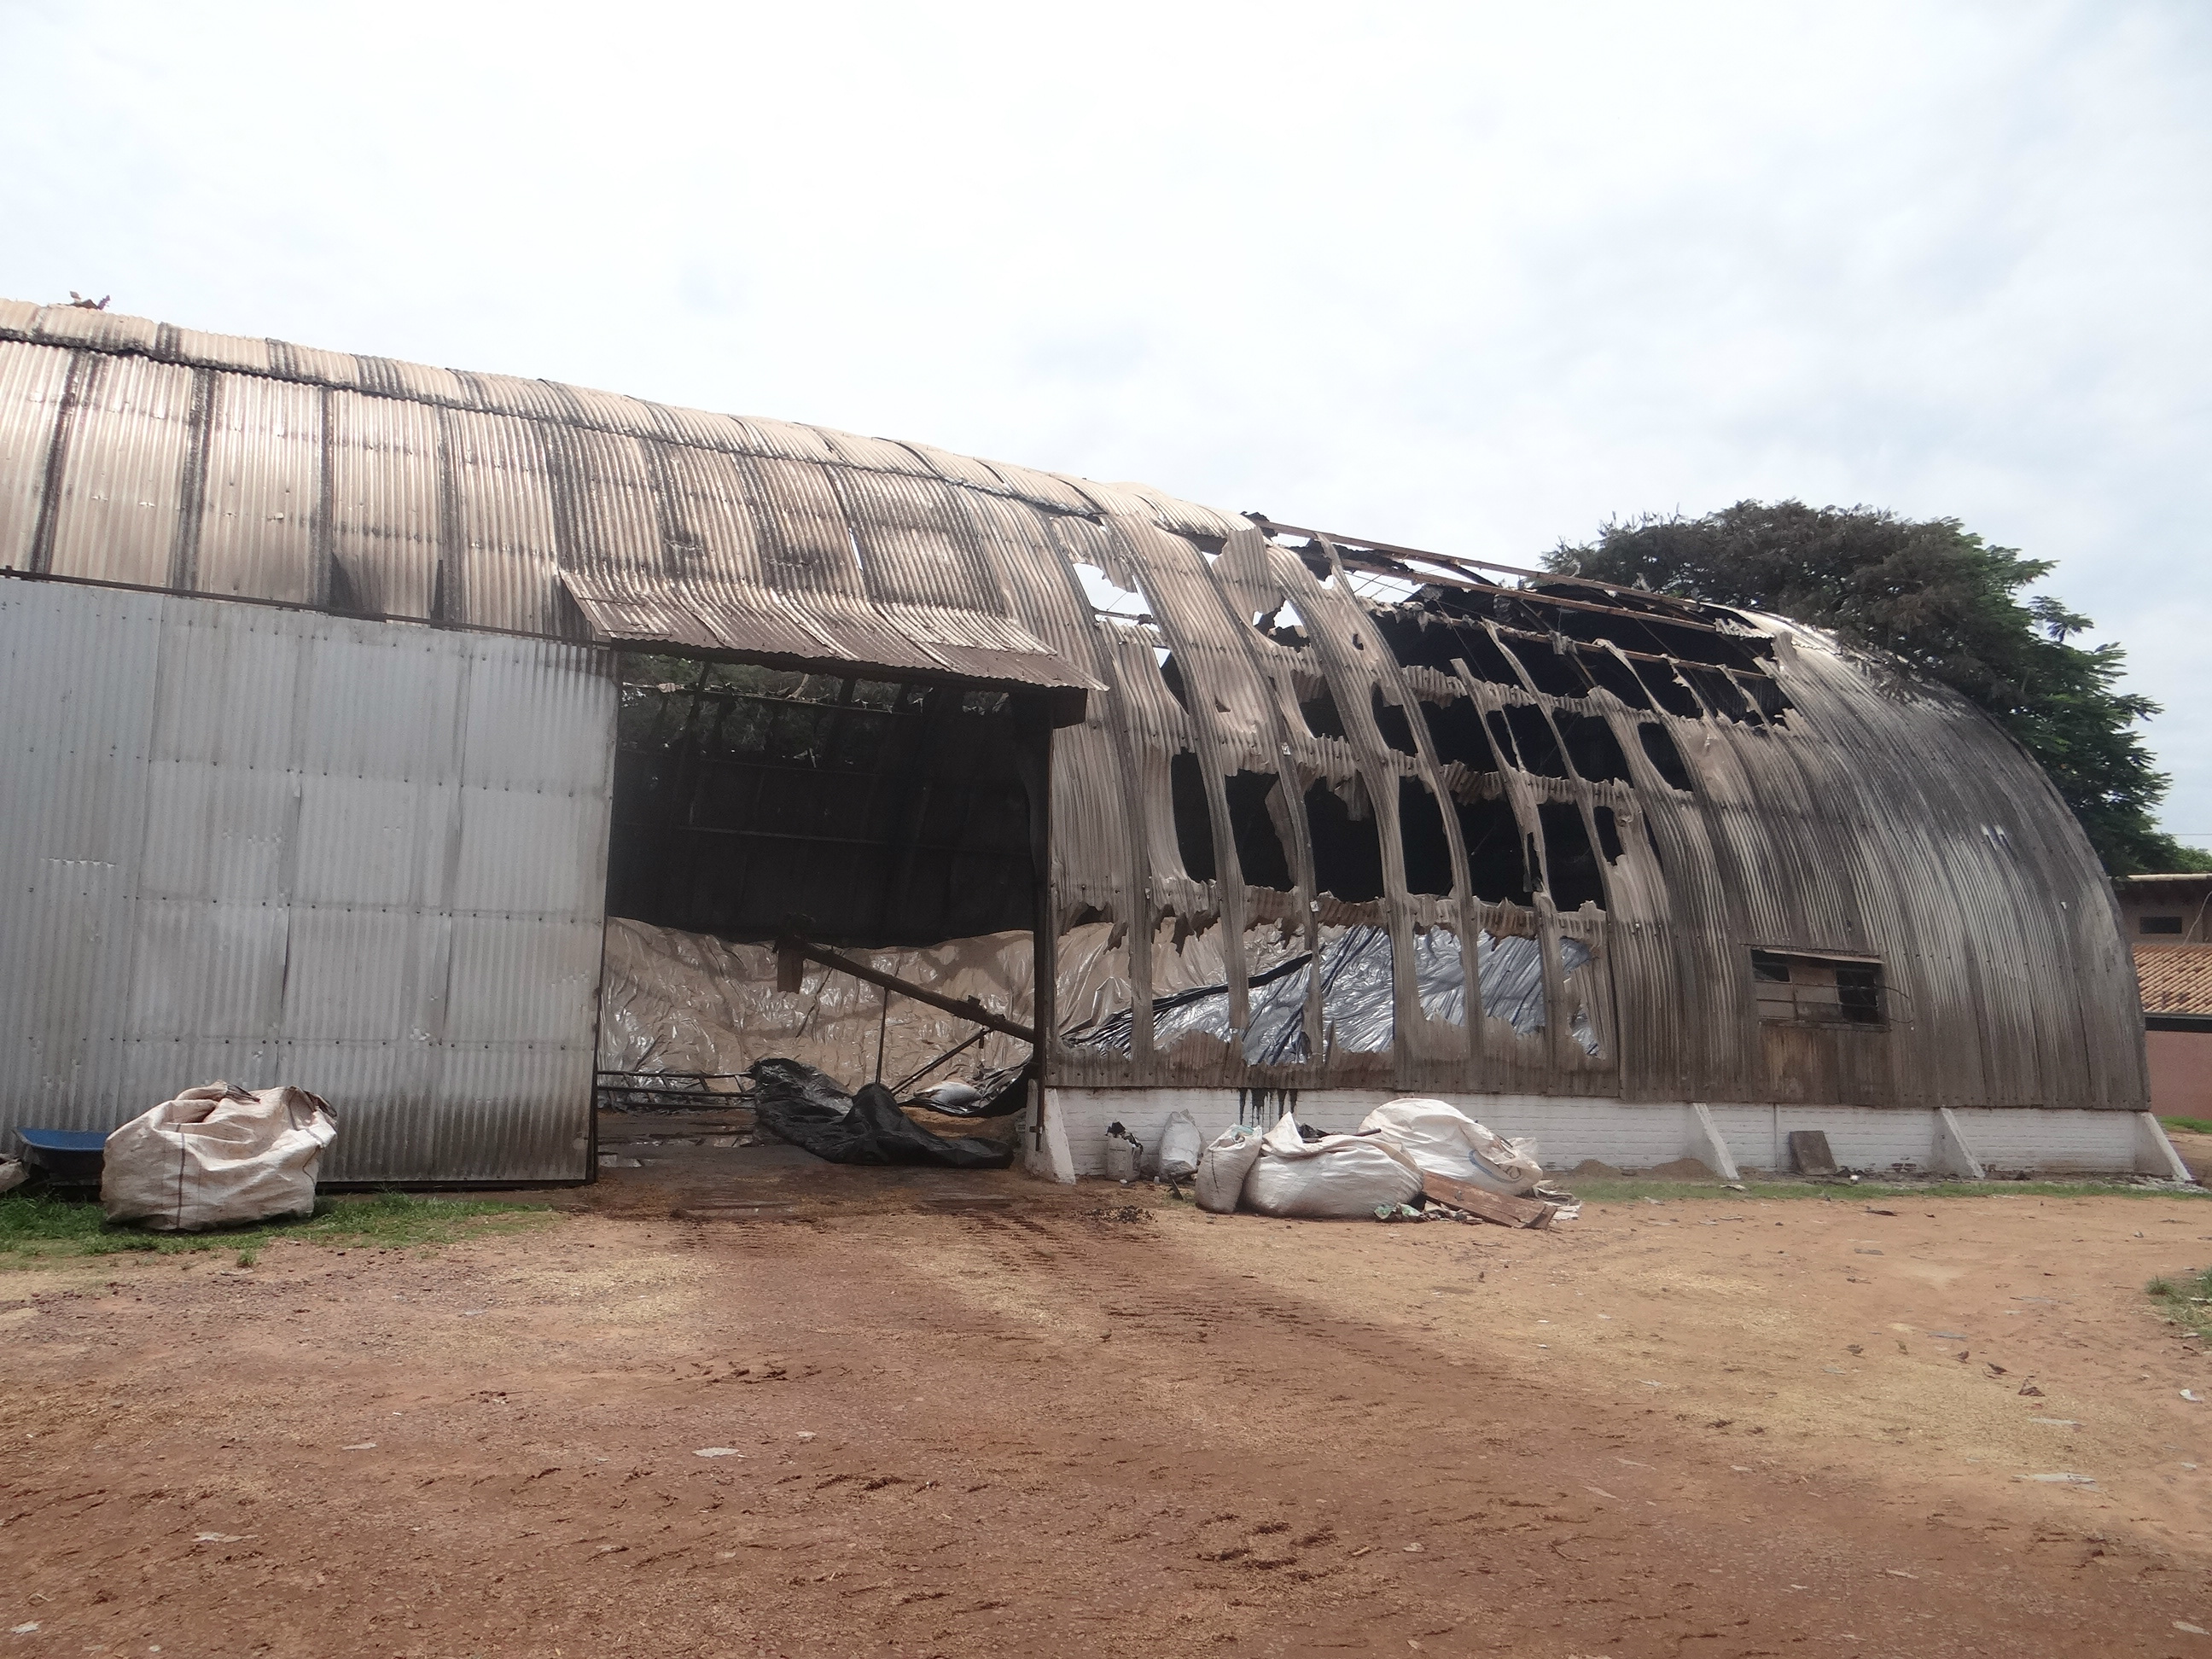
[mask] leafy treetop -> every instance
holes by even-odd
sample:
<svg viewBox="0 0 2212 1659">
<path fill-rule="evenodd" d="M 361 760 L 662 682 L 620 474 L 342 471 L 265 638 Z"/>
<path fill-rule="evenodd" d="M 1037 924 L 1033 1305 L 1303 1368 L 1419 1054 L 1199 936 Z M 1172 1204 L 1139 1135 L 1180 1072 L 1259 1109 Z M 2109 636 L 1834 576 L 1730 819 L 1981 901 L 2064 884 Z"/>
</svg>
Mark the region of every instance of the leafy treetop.
<svg viewBox="0 0 2212 1659">
<path fill-rule="evenodd" d="M 1885 651 L 1958 690 L 1988 712 L 2033 754 L 2069 805 L 2111 873 L 2212 869 L 2212 854 L 2187 848 L 2158 829 L 2154 812 L 2169 787 L 2135 727 L 2160 710 L 2146 697 L 2117 690 L 2125 653 L 2117 644 L 2083 647 L 2069 641 L 2093 624 L 2050 596 L 2020 594 L 2055 566 L 1984 542 L 1954 519 L 1911 521 L 1884 510 L 1744 501 L 1698 518 L 1648 516 L 1631 523 L 1609 523 L 1586 545 L 1561 544 L 1547 560 L 1553 570 L 1784 616 L 1832 629 L 1850 642 Z"/>
</svg>

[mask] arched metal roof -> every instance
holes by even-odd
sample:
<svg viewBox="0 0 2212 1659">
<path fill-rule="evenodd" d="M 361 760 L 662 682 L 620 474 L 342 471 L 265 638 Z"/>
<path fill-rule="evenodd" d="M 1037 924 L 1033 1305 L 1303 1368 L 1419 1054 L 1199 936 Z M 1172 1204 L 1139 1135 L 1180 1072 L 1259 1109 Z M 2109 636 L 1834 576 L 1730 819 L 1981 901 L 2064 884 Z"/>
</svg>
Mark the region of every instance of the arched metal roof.
<svg viewBox="0 0 2212 1659">
<path fill-rule="evenodd" d="M 1098 994 L 1126 1013 L 1111 1042 L 1056 1047 L 1053 1075 L 1071 1083 L 1310 1089 L 1351 1085 L 1686 1100 L 2143 1108 L 2141 1012 L 2107 883 L 2065 805 L 2019 745 L 1955 695 L 1790 623 L 1551 580 L 1508 587 L 1461 562 L 1208 509 L 1133 484 L 1109 485 L 812 427 L 684 410 L 601 392 L 196 332 L 104 313 L 0 302 L 0 569 L 493 629 L 1040 690 L 1060 700 L 1054 780 L 1054 905 L 1065 939 L 1092 952 Z M 1332 1017 L 1338 972 L 1388 976 L 1382 1041 Z M 1872 982 L 1880 1018 L 1777 1018 L 1776 963 L 1832 1012 Z M 1255 1055 L 1248 1035 L 1288 1000 L 1302 1042 Z M 1540 1021 L 1482 983 L 1492 966 L 1541 987 Z M 1217 995 L 1219 1030 L 1178 1024 L 1176 997 Z M 1427 992 L 1455 971 L 1461 1000 Z"/>
</svg>

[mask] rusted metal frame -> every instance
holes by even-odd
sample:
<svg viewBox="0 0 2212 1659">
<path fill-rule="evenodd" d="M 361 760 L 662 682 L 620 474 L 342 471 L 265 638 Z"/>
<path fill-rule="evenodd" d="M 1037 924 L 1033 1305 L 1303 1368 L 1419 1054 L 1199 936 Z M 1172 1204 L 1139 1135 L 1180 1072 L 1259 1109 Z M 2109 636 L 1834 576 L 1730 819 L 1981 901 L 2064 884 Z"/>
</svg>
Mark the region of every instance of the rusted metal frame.
<svg viewBox="0 0 2212 1659">
<path fill-rule="evenodd" d="M 1282 819 L 1290 830 L 1284 847 L 1291 877 L 1298 925 L 1310 964 L 1305 1008 L 1301 1016 L 1307 1042 L 1306 1065 L 1321 1064 L 1322 1036 L 1319 1022 L 1320 925 L 1318 916 L 1318 891 L 1310 830 L 1304 808 L 1304 785 L 1294 746 L 1312 739 L 1292 731 L 1281 705 L 1281 689 L 1273 672 L 1265 671 L 1269 691 L 1269 714 L 1273 739 L 1273 763 L 1284 806 Z"/>
<path fill-rule="evenodd" d="M 1449 567 L 1492 570 L 1548 582 L 1570 582 L 1610 592 L 1621 586 L 1565 573 L 1543 571 L 1463 556 L 1448 555 L 1280 523 L 1259 515 L 1249 515 L 1265 533 L 1297 535 L 1340 550 L 1345 547 L 1444 564 Z M 1612 614 L 1638 614 L 1630 607 L 1527 595 L 1493 584 L 1477 581 L 1469 586 L 1574 608 L 1591 609 Z M 1716 633 L 1727 631 L 1686 618 L 1660 618 L 1672 625 L 1689 626 Z M 1681 605 L 1692 604 L 1664 594 L 1639 592 L 1639 596 L 1660 604 Z M 1385 570 L 1380 574 L 1402 574 L 1395 570 Z"/>
<path fill-rule="evenodd" d="M 1268 676 L 1274 721 L 1280 735 L 1275 761 L 1285 808 L 1283 817 L 1291 832 L 1285 852 L 1291 868 L 1295 902 L 1299 901 L 1299 922 L 1310 962 L 1302 1018 L 1307 1051 L 1304 1065 L 1318 1068 L 1325 1063 L 1325 1034 L 1322 1020 L 1321 952 L 1318 881 L 1310 824 L 1305 810 L 1300 754 L 1318 741 L 1303 730 L 1293 732 L 1281 705 L 1280 690 L 1272 672 Z M 1272 580 L 1283 601 L 1300 606 L 1301 614 L 1331 603 L 1334 597 L 1311 570 L 1285 550 L 1269 544 Z M 1303 650 L 1316 651 L 1316 626 L 1309 619 L 1304 629 L 1308 642 Z M 1311 584 L 1310 595 L 1293 592 L 1285 581 Z M 1297 574 L 1294 578 L 1275 560 L 1286 560 Z"/>
<path fill-rule="evenodd" d="M 780 975 L 787 975 L 789 959 L 795 957 L 812 962 L 981 1026 L 1035 1045 L 1038 1039 L 1036 1030 L 997 1014 L 973 998 L 957 1000 L 915 984 L 808 940 L 799 934 L 786 934 L 776 941 Z"/>
<path fill-rule="evenodd" d="M 1406 690 L 1365 603 L 1352 588 L 1336 546 L 1328 537 L 1316 538 L 1330 561 L 1337 588 L 1369 638 L 1372 662 L 1364 665 L 1337 648 L 1337 642 L 1314 629 L 1315 647 L 1344 720 L 1374 815 L 1385 889 L 1383 896 L 1392 949 L 1394 1028 L 1390 1064 L 1402 1081 L 1413 1058 L 1407 1050 L 1419 1044 L 1413 1036 L 1422 1024 L 1412 914 L 1413 907 L 1406 877 L 1395 765 L 1384 758 L 1393 753 L 1382 738 L 1372 711 L 1373 688 L 1383 676 L 1370 670 L 1388 662 L 1393 689 L 1404 696 Z M 1418 708 L 1407 707 L 1409 724 L 1418 719 Z M 1318 995 L 1320 977 L 1318 957 L 1314 982 Z"/>
<path fill-rule="evenodd" d="M 1182 710 L 1194 758 L 1200 763 L 1217 870 L 1212 885 L 1218 909 L 1217 925 L 1239 942 L 1224 951 L 1224 970 L 1230 990 L 1231 1026 L 1240 1031 L 1249 1023 L 1249 981 L 1240 948 L 1245 911 L 1244 885 L 1229 821 L 1225 793 L 1225 748 L 1210 699 L 1198 681 L 1202 653 L 1198 641 L 1183 636 L 1182 629 L 1160 621 L 1159 596 L 1144 585 L 1155 574 L 1152 555 L 1173 555 L 1178 548 L 1195 560 L 1200 557 L 1194 544 L 1147 520 L 1118 514 L 1109 517 L 1105 531 L 1121 538 L 1127 571 L 1152 610 L 1152 625 L 1182 665 L 1185 696 L 1174 700 Z M 1209 571 L 1201 569 L 1199 577 L 1209 592 L 1217 592 Z"/>
<path fill-rule="evenodd" d="M 1522 859 L 1533 895 L 1528 910 L 1540 952 L 1556 950 L 1557 924 L 1546 922 L 1548 904 L 1534 902 L 1539 896 L 1548 901 L 1548 872 L 1541 863 L 1528 867 L 1532 845 L 1539 860 L 1543 855 L 1540 820 L 1528 782 L 1528 775 L 1508 754 L 1498 755 L 1501 792 L 1515 818 L 1520 841 L 1517 850 Z M 1464 658 L 1453 659 L 1453 670 L 1487 725 L 1488 714 L 1506 708 L 1505 689 L 1474 674 Z M 1525 1039 L 1517 1031 L 1510 1041 L 1509 1054 L 1501 1056 L 1491 1047 L 1487 1008 L 1482 1002 L 1477 964 L 1469 963 L 1470 1019 L 1480 1018 L 1483 1025 L 1483 1054 L 1493 1060 L 1508 1059 L 1518 1067 Z M 1551 1026 L 1557 973 L 1554 968 L 1545 981 L 1547 1033 Z"/>
<path fill-rule="evenodd" d="M 1154 1081 L 1152 1045 L 1152 945 L 1155 924 L 1151 882 L 1145 875 L 1148 860 L 1142 823 L 1133 812 L 1124 811 L 1121 823 L 1127 842 L 1124 848 L 1123 908 L 1135 914 L 1121 916 L 1128 952 L 1132 1024 L 1128 1080 L 1139 1085 Z M 1092 657 L 1092 677 L 1106 688 L 1095 715 L 1108 738 L 1120 772 L 1121 796 L 1125 802 L 1138 799 L 1139 773 L 1118 673 L 1109 670 L 1113 653 L 1094 616 L 1087 635 Z M 1054 566 L 1059 570 L 1079 616 L 1091 609 L 1068 550 L 1055 540 L 1048 526 L 1044 539 Z M 1052 961 L 1055 982 L 1058 970 L 1060 899 L 1054 894 Z M 1092 529 L 1108 534 L 1103 523 L 1085 518 Z M 1058 1042 L 1056 1028 L 1048 1034 L 1052 1043 Z"/>
<path fill-rule="evenodd" d="M 1446 836 L 1453 888 L 1449 903 L 1452 927 L 1461 948 L 1463 983 L 1462 1060 L 1474 1071 L 1487 1055 L 1482 1042 L 1478 1006 L 1472 1006 L 1466 992 L 1474 987 L 1477 949 L 1469 933 L 1469 908 L 1473 895 L 1468 863 L 1458 815 L 1442 781 L 1443 769 L 1435 754 L 1427 720 L 1420 712 L 1421 696 L 1378 633 L 1375 641 L 1378 665 L 1384 666 L 1389 690 L 1396 694 L 1414 743 L 1419 775 L 1437 805 Z M 1419 1005 L 1417 952 L 1409 936 L 1405 978 L 1411 986 L 1412 1013 L 1425 1031 L 1429 1022 Z M 1399 842 L 1402 867 L 1402 824 Z"/>
<path fill-rule="evenodd" d="M 1278 788 L 1288 792 L 1286 815 L 1297 826 L 1292 846 L 1284 849 L 1296 869 L 1304 868 L 1309 903 L 1302 919 L 1310 957 L 1316 965 L 1308 978 L 1316 981 L 1319 943 L 1311 884 L 1311 851 L 1301 811 L 1293 804 L 1302 804 L 1302 791 L 1294 790 L 1295 768 L 1285 766 L 1291 751 L 1289 729 L 1274 678 L 1259 647 L 1255 632 L 1208 564 L 1206 572 L 1207 587 L 1256 684 L 1267 691 L 1258 725 L 1269 745 L 1270 757 L 1278 775 Z M 1248 884 L 1234 857 L 1221 868 L 1236 870 L 1236 919 L 1232 930 L 1224 905 L 1224 936 L 1233 940 L 1224 958 L 1231 964 L 1231 1023 L 1239 1041 L 1237 1073 L 1242 1076 L 1249 1066 L 1243 1054 L 1242 1038 L 1249 1028 L 1249 963 L 1246 951 L 1249 929 Z M 1225 799 L 1225 768 L 1216 766 L 1222 781 L 1218 837 L 1233 848 L 1234 838 L 1228 819 Z M 1318 1057 L 1318 1047 L 1313 1047 L 1309 1057 Z M 1216 806 L 1210 794 L 1210 811 Z"/>
</svg>

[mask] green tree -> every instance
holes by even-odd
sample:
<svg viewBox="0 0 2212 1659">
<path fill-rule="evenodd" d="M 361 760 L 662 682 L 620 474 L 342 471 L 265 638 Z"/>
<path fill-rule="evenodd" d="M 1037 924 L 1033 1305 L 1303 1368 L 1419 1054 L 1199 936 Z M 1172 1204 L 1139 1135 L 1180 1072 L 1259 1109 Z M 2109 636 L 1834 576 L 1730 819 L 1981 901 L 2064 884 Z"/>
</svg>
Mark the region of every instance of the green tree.
<svg viewBox="0 0 2212 1659">
<path fill-rule="evenodd" d="M 1887 652 L 1958 690 L 1991 714 L 2036 757 L 2076 815 L 2110 872 L 2212 869 L 2212 854 L 2183 846 L 2157 828 L 2154 811 L 2169 787 L 2136 728 L 2160 710 L 2148 699 L 2116 689 L 2125 653 L 2113 643 L 2085 648 L 2069 641 L 2093 624 L 2051 597 L 2021 594 L 2054 565 L 1988 543 L 1954 520 L 1908 520 L 1887 511 L 1746 501 L 1699 518 L 1655 517 L 1606 525 L 1590 544 L 1559 546 L 1547 561 L 1552 569 L 1775 614 L 1832 629 L 1850 642 Z"/>
</svg>

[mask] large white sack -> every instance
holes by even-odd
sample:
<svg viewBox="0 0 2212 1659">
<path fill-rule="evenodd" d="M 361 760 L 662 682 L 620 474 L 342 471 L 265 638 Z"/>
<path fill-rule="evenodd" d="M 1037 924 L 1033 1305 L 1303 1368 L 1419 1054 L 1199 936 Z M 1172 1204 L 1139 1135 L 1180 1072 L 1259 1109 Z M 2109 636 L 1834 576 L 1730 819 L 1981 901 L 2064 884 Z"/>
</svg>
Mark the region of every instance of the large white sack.
<svg viewBox="0 0 2212 1659">
<path fill-rule="evenodd" d="M 1409 1159 L 1379 1137 L 1338 1134 L 1305 1144 L 1292 1115 L 1287 1111 L 1263 1139 L 1261 1153 L 1248 1175 L 1242 1197 L 1249 1207 L 1269 1216 L 1316 1218 L 1370 1218 L 1376 1208 L 1408 1202 L 1421 1193 L 1421 1176 Z"/>
<path fill-rule="evenodd" d="M 137 1221 L 157 1231 L 192 1231 L 313 1213 L 319 1159 L 337 1133 L 334 1117 L 324 1100 L 291 1085 L 250 1092 L 220 1081 L 185 1091 L 113 1132 L 106 1141 L 101 1193 L 107 1218 L 112 1222 Z"/>
<path fill-rule="evenodd" d="M 1155 1165 L 1158 1175 L 1177 1181 L 1193 1175 L 1200 1165 L 1203 1141 L 1195 1120 L 1187 1109 L 1177 1109 L 1169 1115 L 1160 1136 Z"/>
<path fill-rule="evenodd" d="M 1361 1124 L 1361 1133 L 1376 1134 L 1408 1158 L 1421 1170 L 1465 1181 L 1501 1194 L 1524 1195 L 1533 1192 L 1544 1173 L 1533 1140 L 1506 1140 L 1445 1102 L 1433 1098 L 1402 1097 L 1377 1107 Z"/>
<path fill-rule="evenodd" d="M 1206 1146 L 1200 1156 L 1194 1184 L 1196 1200 L 1201 1209 L 1216 1213 L 1228 1213 L 1236 1210 L 1250 1168 L 1261 1154 L 1261 1136 L 1256 1127 L 1237 1124 Z"/>
</svg>

